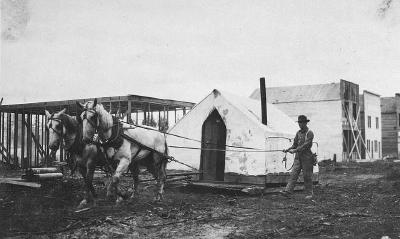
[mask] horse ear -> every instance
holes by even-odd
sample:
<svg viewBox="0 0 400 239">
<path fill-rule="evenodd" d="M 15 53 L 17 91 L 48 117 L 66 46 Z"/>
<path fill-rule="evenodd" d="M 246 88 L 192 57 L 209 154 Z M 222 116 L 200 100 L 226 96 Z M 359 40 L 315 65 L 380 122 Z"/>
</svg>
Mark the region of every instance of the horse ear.
<svg viewBox="0 0 400 239">
<path fill-rule="evenodd" d="M 97 98 L 94 99 L 93 107 L 95 107 L 97 104 Z"/>
<path fill-rule="evenodd" d="M 66 108 L 63 109 L 63 110 L 58 113 L 63 114 L 66 112 Z"/>
<path fill-rule="evenodd" d="M 50 115 L 49 111 L 45 110 L 45 114 L 49 119 L 51 117 L 51 113 Z"/>
<path fill-rule="evenodd" d="M 76 101 L 76 104 L 78 107 L 79 108 L 82 110 L 84 109 L 84 104 L 80 103 L 81 102 Z"/>
</svg>

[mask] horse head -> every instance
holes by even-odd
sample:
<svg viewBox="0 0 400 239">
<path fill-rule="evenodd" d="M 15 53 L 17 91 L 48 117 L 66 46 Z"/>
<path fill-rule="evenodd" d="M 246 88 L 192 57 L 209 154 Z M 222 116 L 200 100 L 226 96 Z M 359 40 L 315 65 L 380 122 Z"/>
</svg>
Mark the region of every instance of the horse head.
<svg viewBox="0 0 400 239">
<path fill-rule="evenodd" d="M 45 110 L 45 114 L 46 114 L 48 121 L 46 125 L 46 126 L 49 131 L 49 141 L 48 145 L 52 152 L 56 151 L 59 147 L 61 141 L 66 131 L 65 125 L 62 120 L 61 116 L 65 113 L 66 109 L 61 110 L 61 111 L 51 114 L 49 111 Z"/>
<path fill-rule="evenodd" d="M 104 109 L 103 105 L 97 102 L 97 98 L 93 101 L 89 101 L 84 104 L 79 104 L 83 111 L 81 115 L 82 124 L 83 128 L 82 139 L 85 142 L 92 142 L 95 134 L 98 133 L 102 136 L 106 131 L 110 129 L 113 123 L 112 119 L 112 115 Z"/>
</svg>

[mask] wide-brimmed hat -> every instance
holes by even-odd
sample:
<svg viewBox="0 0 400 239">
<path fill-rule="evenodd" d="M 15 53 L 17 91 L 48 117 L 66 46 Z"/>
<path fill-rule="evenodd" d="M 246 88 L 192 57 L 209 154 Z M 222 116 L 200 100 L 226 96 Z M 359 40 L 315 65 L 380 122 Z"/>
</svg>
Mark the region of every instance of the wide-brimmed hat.
<svg viewBox="0 0 400 239">
<path fill-rule="evenodd" d="M 304 115 L 299 115 L 298 117 L 298 121 L 296 122 L 308 122 L 311 120 L 307 119 L 308 118 Z"/>
</svg>

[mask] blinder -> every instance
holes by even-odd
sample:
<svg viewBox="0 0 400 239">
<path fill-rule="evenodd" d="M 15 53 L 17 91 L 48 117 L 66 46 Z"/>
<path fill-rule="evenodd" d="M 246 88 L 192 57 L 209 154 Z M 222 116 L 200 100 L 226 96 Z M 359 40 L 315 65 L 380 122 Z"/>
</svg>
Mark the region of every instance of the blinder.
<svg viewBox="0 0 400 239">
<path fill-rule="evenodd" d="M 96 111 L 92 109 L 85 109 L 85 110 L 82 116 L 82 120 L 85 120 L 85 118 L 88 122 L 95 130 L 97 133 L 99 126 L 99 122 L 98 115 Z M 89 112 L 93 114 L 93 117 L 89 118 L 87 116 L 87 112 Z"/>
<path fill-rule="evenodd" d="M 48 119 L 50 123 L 49 124 L 48 128 L 54 131 L 58 136 L 62 137 L 63 135 L 63 127 L 60 131 L 54 128 L 52 122 L 50 121 L 55 121 L 59 123 L 59 124 L 63 126 L 63 124 L 62 120 L 58 118 L 54 118 L 54 114 L 53 114 L 48 118 L 50 119 Z"/>
</svg>

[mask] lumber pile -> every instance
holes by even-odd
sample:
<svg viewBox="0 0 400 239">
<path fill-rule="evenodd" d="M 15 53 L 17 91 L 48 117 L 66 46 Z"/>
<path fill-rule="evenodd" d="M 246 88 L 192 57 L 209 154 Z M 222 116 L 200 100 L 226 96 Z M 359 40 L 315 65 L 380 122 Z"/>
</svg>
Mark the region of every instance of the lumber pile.
<svg viewBox="0 0 400 239">
<path fill-rule="evenodd" d="M 22 179 L 33 182 L 48 180 L 58 179 L 63 177 L 63 173 L 59 172 L 57 168 L 30 168 L 25 171 L 25 174 L 22 175 Z"/>
</svg>

